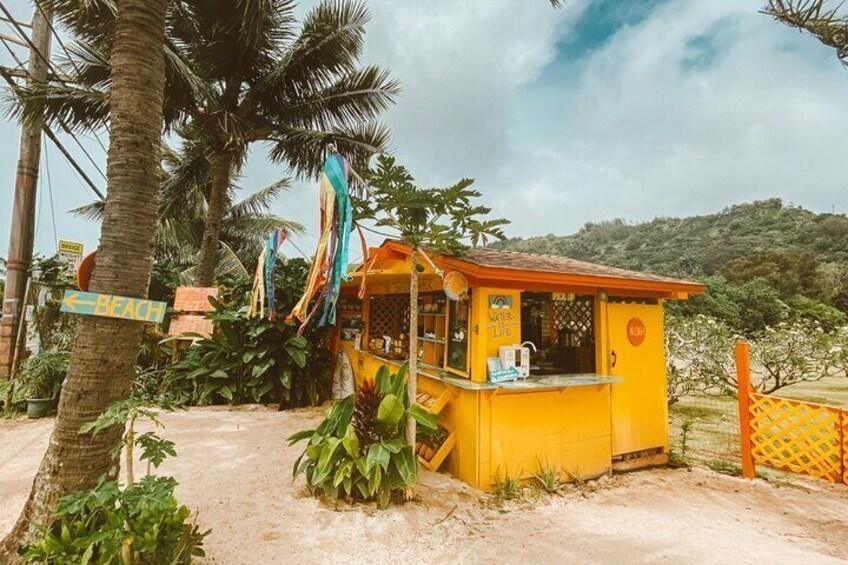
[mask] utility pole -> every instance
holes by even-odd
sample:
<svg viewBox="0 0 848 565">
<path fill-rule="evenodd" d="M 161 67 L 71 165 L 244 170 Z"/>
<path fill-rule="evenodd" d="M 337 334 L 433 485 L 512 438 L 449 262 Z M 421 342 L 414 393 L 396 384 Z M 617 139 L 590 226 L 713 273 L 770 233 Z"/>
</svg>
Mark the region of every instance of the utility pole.
<svg viewBox="0 0 848 565">
<path fill-rule="evenodd" d="M 25 310 L 23 300 L 33 254 L 36 200 L 36 195 L 41 149 L 41 134 L 44 121 L 42 117 L 22 126 L 18 165 L 15 186 L 7 261 L 6 287 L 2 305 L 3 318 L 0 322 L 0 380 L 9 378 L 17 344 L 18 328 Z M 35 8 L 32 24 L 32 39 L 35 49 L 31 49 L 28 64 L 28 84 L 45 82 L 48 76 L 48 65 L 51 43 L 52 12 Z"/>
</svg>

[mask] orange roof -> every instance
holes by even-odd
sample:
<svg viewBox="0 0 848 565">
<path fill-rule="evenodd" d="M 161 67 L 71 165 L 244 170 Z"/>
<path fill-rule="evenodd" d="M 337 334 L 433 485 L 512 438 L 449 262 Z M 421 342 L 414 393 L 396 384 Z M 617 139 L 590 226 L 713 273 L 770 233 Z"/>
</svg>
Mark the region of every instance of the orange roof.
<svg viewBox="0 0 848 565">
<path fill-rule="evenodd" d="M 489 248 L 470 248 L 463 256 L 434 256 L 430 257 L 444 270 L 457 270 L 473 277 L 490 281 L 503 281 L 536 283 L 549 285 L 580 286 L 639 291 L 653 293 L 680 295 L 703 292 L 704 286 L 699 283 L 652 274 L 601 265 L 559 256 L 498 250 Z M 386 240 L 380 247 L 406 255 L 411 253 L 410 247 L 396 240 Z"/>
</svg>

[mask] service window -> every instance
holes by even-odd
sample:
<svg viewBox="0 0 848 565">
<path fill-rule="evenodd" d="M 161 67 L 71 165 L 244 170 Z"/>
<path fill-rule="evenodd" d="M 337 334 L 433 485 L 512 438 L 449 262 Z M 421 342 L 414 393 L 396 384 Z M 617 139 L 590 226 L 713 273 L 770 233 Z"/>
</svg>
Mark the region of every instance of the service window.
<svg viewBox="0 0 848 565">
<path fill-rule="evenodd" d="M 448 335 L 447 368 L 453 372 L 467 376 L 469 371 L 468 365 L 469 349 L 469 324 L 470 298 L 460 301 L 448 300 Z"/>
</svg>

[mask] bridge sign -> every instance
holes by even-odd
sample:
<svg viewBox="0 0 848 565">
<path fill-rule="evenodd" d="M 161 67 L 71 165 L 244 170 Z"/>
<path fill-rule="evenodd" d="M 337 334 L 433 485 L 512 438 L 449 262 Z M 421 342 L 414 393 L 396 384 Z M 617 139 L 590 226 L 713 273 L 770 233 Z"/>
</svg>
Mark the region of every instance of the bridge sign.
<svg viewBox="0 0 848 565">
<path fill-rule="evenodd" d="M 86 315 L 139 321 L 149 323 L 162 323 L 166 312 L 167 304 L 163 302 L 149 300 L 70 290 L 66 290 L 61 305 L 61 311 L 74 314 Z"/>
</svg>

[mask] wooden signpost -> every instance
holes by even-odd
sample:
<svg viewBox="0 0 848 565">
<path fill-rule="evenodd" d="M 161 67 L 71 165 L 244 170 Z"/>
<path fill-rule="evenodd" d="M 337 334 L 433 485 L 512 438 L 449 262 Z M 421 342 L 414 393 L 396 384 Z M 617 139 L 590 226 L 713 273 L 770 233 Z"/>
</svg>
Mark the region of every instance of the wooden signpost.
<svg viewBox="0 0 848 565">
<path fill-rule="evenodd" d="M 66 290 L 61 305 L 61 311 L 66 313 L 132 320 L 156 324 L 161 323 L 164 319 L 167 307 L 166 303 L 157 301 L 70 290 Z"/>
</svg>

